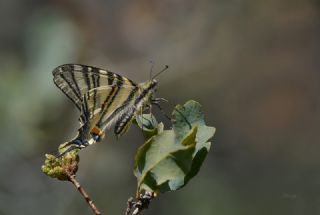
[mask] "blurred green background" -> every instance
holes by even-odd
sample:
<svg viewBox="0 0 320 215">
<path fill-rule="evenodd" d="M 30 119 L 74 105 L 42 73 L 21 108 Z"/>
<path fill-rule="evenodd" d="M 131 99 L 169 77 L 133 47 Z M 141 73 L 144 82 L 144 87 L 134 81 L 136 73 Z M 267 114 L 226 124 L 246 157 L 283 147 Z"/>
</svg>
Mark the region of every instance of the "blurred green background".
<svg viewBox="0 0 320 215">
<path fill-rule="evenodd" d="M 320 95 L 320 58 L 320 4 L 313 0 L 230 1 L 212 0 L 113 1 L 37 0 L 2 0 L 0 4 L 0 122 L 0 215 L 33 214 L 63 215 L 68 214 L 92 214 L 83 199 L 71 184 L 46 177 L 40 170 L 45 154 L 56 150 L 59 144 L 73 137 L 78 127 L 78 113 L 73 105 L 53 84 L 51 71 L 57 66 L 66 63 L 81 63 L 108 69 L 139 82 L 148 80 L 151 59 L 155 61 L 157 72 L 167 63 L 171 69 L 158 77 L 159 85 L 158 96 L 166 98 L 173 104 L 183 103 L 190 98 L 202 103 L 208 124 L 217 128 L 212 148 L 199 174 L 182 190 L 159 196 L 144 214 L 225 215 L 277 214 L 281 215 L 320 214 L 320 170 L 319 163 Z M 136 184 L 132 171 L 135 151 L 143 142 L 143 136 L 137 127 L 133 126 L 123 138 L 116 140 L 112 132 L 107 133 L 105 141 L 82 151 L 78 178 L 104 214 L 123 214 L 128 197 L 134 195 Z M 164 105 L 165 111 L 170 112 L 171 106 Z M 159 118 L 165 120 L 162 115 L 155 111 Z"/>
</svg>

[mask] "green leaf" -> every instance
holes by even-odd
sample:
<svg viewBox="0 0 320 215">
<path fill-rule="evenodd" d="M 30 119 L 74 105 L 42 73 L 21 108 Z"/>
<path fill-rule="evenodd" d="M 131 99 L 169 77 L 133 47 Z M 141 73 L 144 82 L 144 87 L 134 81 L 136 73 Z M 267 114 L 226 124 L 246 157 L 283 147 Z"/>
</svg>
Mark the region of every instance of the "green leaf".
<svg viewBox="0 0 320 215">
<path fill-rule="evenodd" d="M 182 106 L 178 104 L 173 112 L 173 115 L 175 119 L 173 123 L 173 128 L 176 134 L 176 140 L 179 141 L 190 131 L 190 125 L 192 128 L 196 126 L 199 128 L 196 135 L 196 148 L 193 154 L 192 159 L 192 166 L 190 172 L 186 175 L 185 182 L 185 186 L 188 182 L 188 181 L 198 173 L 202 164 L 206 157 L 211 147 L 211 143 L 206 141 L 212 138 L 214 134 L 216 129 L 213 127 L 206 126 L 204 118 L 204 115 L 201 110 L 201 105 L 195 101 L 191 100 L 187 102 Z M 186 141 L 184 138 L 183 143 Z"/>
<path fill-rule="evenodd" d="M 197 102 L 196 102 L 192 100 L 184 104 L 183 106 L 179 105 L 176 106 L 173 112 L 173 130 L 175 131 L 177 140 L 178 142 L 182 140 L 191 129 L 192 127 L 199 126 L 199 127 L 205 125 L 204 118 L 204 116 L 200 109 L 201 105 Z"/>
<path fill-rule="evenodd" d="M 135 162 L 134 173 L 138 180 L 137 195 L 143 191 L 158 192 L 165 192 L 179 189 L 186 185 L 190 179 L 198 173 L 203 162 L 210 149 L 211 143 L 207 141 L 214 135 L 215 127 L 206 126 L 200 104 L 194 101 L 189 101 L 182 106 L 178 105 L 173 112 L 174 121 L 172 125 L 173 129 L 159 132 L 149 133 L 152 137 L 145 142 L 139 149 L 136 155 Z M 157 128 L 158 124 L 153 124 L 153 129 Z"/>
<path fill-rule="evenodd" d="M 193 144 L 189 144 L 185 146 L 181 144 L 176 144 L 175 139 L 175 133 L 171 130 L 166 130 L 161 133 L 151 138 L 144 144 L 140 147 L 136 155 L 134 173 L 138 180 L 138 190 L 143 189 L 147 191 L 156 191 L 164 192 L 178 189 L 184 185 L 184 176 L 190 171 L 192 158 L 193 153 L 195 149 L 195 137 L 193 140 Z M 194 137 L 197 130 L 196 127 L 189 135 L 187 138 Z"/>
</svg>

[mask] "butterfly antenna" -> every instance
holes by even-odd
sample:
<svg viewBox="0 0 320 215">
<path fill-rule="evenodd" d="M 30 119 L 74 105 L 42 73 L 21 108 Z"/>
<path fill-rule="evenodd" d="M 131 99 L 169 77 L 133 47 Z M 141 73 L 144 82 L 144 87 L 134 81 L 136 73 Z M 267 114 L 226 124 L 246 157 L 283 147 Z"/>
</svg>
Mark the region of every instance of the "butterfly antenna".
<svg viewBox="0 0 320 215">
<path fill-rule="evenodd" d="M 166 67 L 162 69 L 162 70 L 152 77 L 152 79 L 154 79 L 158 76 L 169 68 L 169 66 L 167 65 L 164 66 Z"/>
<path fill-rule="evenodd" d="M 150 60 L 150 62 L 151 66 L 149 75 L 150 81 L 152 80 L 152 76 L 153 70 L 155 64 L 153 60 Z"/>
</svg>

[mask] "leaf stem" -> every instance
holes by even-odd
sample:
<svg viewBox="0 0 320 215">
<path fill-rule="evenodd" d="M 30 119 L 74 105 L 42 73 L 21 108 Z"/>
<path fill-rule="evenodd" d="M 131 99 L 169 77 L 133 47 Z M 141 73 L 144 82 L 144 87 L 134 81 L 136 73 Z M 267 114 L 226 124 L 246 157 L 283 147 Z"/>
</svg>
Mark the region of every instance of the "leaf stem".
<svg viewBox="0 0 320 215">
<path fill-rule="evenodd" d="M 89 206 L 92 210 L 95 215 L 101 215 L 101 213 L 94 204 L 93 202 L 87 193 L 80 184 L 75 178 L 75 175 L 69 175 L 68 180 L 69 178 L 69 180 L 78 190 L 84 198 Z"/>
</svg>

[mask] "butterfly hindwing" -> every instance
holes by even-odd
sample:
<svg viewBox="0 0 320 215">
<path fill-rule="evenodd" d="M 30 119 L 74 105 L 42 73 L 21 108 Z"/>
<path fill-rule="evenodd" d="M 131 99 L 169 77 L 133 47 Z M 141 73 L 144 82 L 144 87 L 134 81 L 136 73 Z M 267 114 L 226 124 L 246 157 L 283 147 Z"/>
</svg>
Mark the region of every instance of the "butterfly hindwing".
<svg viewBox="0 0 320 215">
<path fill-rule="evenodd" d="M 86 104 L 82 106 L 80 119 L 86 118 L 86 122 L 90 122 L 91 126 L 98 126 L 100 130 L 105 130 L 112 122 L 116 120 L 127 110 L 133 107 L 129 107 L 132 103 L 138 90 L 138 88 L 134 86 L 122 85 L 121 86 L 115 85 L 111 85 L 109 86 L 102 86 L 98 88 L 92 90 L 85 94 L 83 99 Z"/>
</svg>

